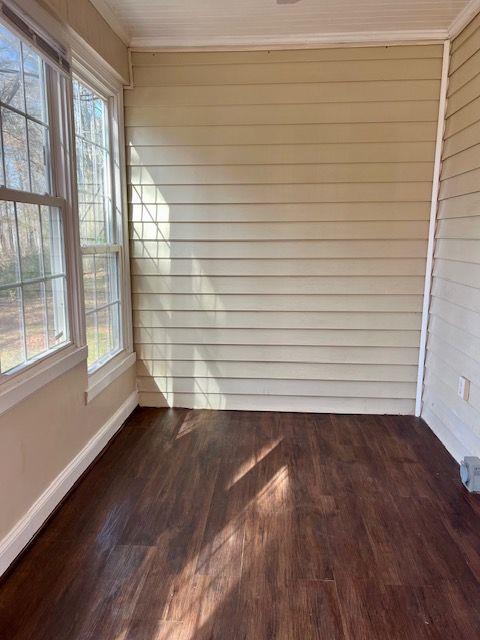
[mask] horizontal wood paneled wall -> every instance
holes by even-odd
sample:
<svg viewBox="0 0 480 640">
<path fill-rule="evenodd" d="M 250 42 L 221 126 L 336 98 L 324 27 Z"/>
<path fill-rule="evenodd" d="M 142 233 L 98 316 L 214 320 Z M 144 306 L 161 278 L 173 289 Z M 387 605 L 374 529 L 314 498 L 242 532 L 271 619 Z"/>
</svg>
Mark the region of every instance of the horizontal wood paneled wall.
<svg viewBox="0 0 480 640">
<path fill-rule="evenodd" d="M 452 43 L 440 194 L 436 236 L 436 244 L 427 354 L 423 415 L 457 459 L 467 455 L 480 455 L 480 16 L 476 17 Z M 457 396 L 458 376 L 464 376 L 471 380 L 470 400 L 466 403 Z"/>
<path fill-rule="evenodd" d="M 133 53 L 134 89 L 125 93 L 131 216 L 133 309 L 141 404 L 215 408 L 390 413 L 413 413 L 434 152 L 443 48 L 431 45 L 260 52 Z"/>
</svg>

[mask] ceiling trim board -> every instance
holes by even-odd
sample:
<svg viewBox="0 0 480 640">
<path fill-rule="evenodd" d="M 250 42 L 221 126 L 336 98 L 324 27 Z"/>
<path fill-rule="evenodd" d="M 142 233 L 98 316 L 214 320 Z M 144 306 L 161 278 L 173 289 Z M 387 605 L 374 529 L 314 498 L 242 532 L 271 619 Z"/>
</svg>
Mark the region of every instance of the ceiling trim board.
<svg viewBox="0 0 480 640">
<path fill-rule="evenodd" d="M 205 51 L 236 50 L 246 49 L 251 50 L 279 49 L 292 48 L 306 49 L 315 47 L 340 46 L 372 46 L 404 44 L 428 44 L 442 42 L 450 36 L 447 29 L 435 29 L 437 30 L 377 32 L 353 32 L 310 35 L 294 35 L 280 38 L 268 35 L 254 38 L 246 37 L 212 38 L 207 41 L 201 40 L 191 40 L 187 42 L 180 42 L 174 39 L 164 38 L 135 37 L 131 38 L 130 46 L 133 50 L 178 51 L 201 50 Z"/>
<path fill-rule="evenodd" d="M 257 37 L 245 36 L 223 38 L 219 37 L 207 40 L 198 40 L 180 41 L 176 38 L 132 37 L 128 27 L 113 9 L 109 0 L 91 0 L 92 3 L 113 30 L 125 44 L 133 49 L 163 51 L 182 51 L 197 50 L 210 51 L 233 50 L 257 50 L 295 48 L 302 49 L 326 46 L 370 46 L 407 44 L 426 44 L 442 42 L 447 39 L 456 37 L 480 11 L 480 0 L 471 0 L 453 20 L 447 29 L 425 30 L 410 30 L 386 32 L 353 32 L 305 35 L 301 34 L 278 37 L 269 35 Z"/>
<path fill-rule="evenodd" d="M 452 22 L 452 23 L 448 29 L 448 38 L 455 38 L 475 17 L 480 11 L 480 0 L 471 0 L 467 5 L 458 15 Z"/>
<path fill-rule="evenodd" d="M 458 35 L 472 20 L 480 11 L 480 0 L 471 0 L 466 6 L 456 17 L 452 22 L 448 30 L 448 36 L 452 39 Z"/>
<path fill-rule="evenodd" d="M 131 39 L 128 28 L 115 12 L 107 0 L 90 0 L 94 6 L 111 28 L 127 47 L 131 44 Z"/>
</svg>

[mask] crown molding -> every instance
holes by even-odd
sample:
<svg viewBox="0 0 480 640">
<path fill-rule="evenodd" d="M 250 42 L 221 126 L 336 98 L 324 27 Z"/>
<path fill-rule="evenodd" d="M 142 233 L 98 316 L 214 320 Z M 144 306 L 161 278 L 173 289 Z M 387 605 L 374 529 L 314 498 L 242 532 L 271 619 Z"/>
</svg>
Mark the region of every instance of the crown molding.
<svg viewBox="0 0 480 640">
<path fill-rule="evenodd" d="M 148 49 L 174 51 L 183 51 L 198 50 L 203 51 L 240 50 L 256 50 L 294 48 L 298 49 L 331 46 L 373 46 L 403 44 L 419 44 L 436 43 L 456 37 L 480 11 L 480 0 L 471 0 L 454 19 L 447 29 L 389 31 L 383 32 L 349 32 L 325 34 L 304 34 L 286 35 L 281 37 L 269 35 L 253 37 L 249 36 L 212 37 L 208 39 L 182 40 L 175 38 L 131 37 L 128 28 L 112 8 L 109 0 L 90 0 L 115 33 L 120 37 L 124 44 L 134 49 L 144 50 Z"/>
<path fill-rule="evenodd" d="M 456 17 L 452 22 L 448 30 L 448 37 L 451 39 L 457 36 L 471 21 L 480 11 L 480 0 L 471 0 L 464 8 Z"/>
<path fill-rule="evenodd" d="M 127 46 L 129 46 L 131 40 L 128 28 L 114 11 L 107 0 L 90 0 L 90 1 L 115 33 L 123 42 Z"/>
<path fill-rule="evenodd" d="M 375 32 L 352 32 L 308 35 L 302 34 L 282 36 L 282 37 L 267 35 L 253 38 L 249 36 L 238 36 L 211 38 L 207 40 L 196 40 L 182 41 L 172 38 L 133 37 L 130 42 L 130 48 L 143 50 L 148 49 L 177 51 L 200 50 L 208 51 L 249 49 L 250 50 L 323 47 L 330 46 L 371 46 L 418 43 L 422 44 L 443 42 L 448 36 L 448 30 L 444 29 L 431 30 Z"/>
</svg>

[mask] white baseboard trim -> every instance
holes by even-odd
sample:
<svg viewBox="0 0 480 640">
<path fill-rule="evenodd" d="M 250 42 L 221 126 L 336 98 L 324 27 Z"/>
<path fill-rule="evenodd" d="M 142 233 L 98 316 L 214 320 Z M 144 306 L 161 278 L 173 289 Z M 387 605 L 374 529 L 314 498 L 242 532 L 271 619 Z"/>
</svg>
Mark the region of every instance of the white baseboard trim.
<svg viewBox="0 0 480 640">
<path fill-rule="evenodd" d="M 50 515 L 82 474 L 94 460 L 119 429 L 138 404 L 138 394 L 135 390 L 101 428 L 55 479 L 5 537 L 0 542 L 0 575 L 2 575 L 35 535 Z"/>
</svg>

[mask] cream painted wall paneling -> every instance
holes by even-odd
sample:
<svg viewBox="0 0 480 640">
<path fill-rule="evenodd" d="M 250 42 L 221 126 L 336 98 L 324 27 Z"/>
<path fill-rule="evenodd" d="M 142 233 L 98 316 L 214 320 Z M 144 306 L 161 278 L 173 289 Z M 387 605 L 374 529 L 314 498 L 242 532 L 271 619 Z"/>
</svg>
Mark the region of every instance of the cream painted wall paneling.
<svg viewBox="0 0 480 640">
<path fill-rule="evenodd" d="M 476 17 L 452 43 L 449 90 L 437 228 L 428 342 L 423 415 L 457 458 L 463 455 L 480 455 L 480 431 L 478 427 L 480 412 L 480 184 L 480 67 L 480 17 Z M 463 376 L 471 380 L 471 394 L 467 402 L 457 397 L 458 376 Z"/>
<path fill-rule="evenodd" d="M 415 401 L 402 399 L 344 398 L 314 398 L 298 396 L 253 396 L 222 394 L 188 393 L 149 393 L 141 392 L 139 396 L 140 406 L 178 406 L 197 409 L 224 410 L 245 410 L 247 406 L 250 411 L 294 411 L 321 413 L 383 414 L 391 414 L 408 415 L 413 413 Z"/>
<path fill-rule="evenodd" d="M 393 276 L 424 276 L 425 262 L 422 258 L 400 262 L 393 259 L 371 259 L 367 260 L 355 259 L 283 259 L 240 260 L 228 259 L 163 259 L 141 258 L 132 260 L 132 274 L 136 276 L 201 276 L 205 277 L 238 276 L 275 276 L 279 277 L 306 276 L 376 276 L 384 277 Z"/>
<path fill-rule="evenodd" d="M 374 365 L 364 364 L 284 362 L 241 362 L 219 361 L 215 362 L 213 367 L 209 361 L 153 360 L 137 361 L 138 378 L 200 377 L 227 378 L 281 379 L 310 380 L 347 380 L 415 382 L 418 368 L 414 365 Z"/>
<path fill-rule="evenodd" d="M 422 309 L 421 297 L 413 295 L 369 295 L 368 297 L 360 295 L 291 295 L 287 297 L 282 295 L 238 295 L 228 294 L 220 296 L 216 294 L 198 294 L 194 296 L 187 294 L 170 293 L 160 296 L 153 294 L 133 294 L 136 311 L 195 311 L 207 313 L 211 312 L 256 311 L 254 312 L 266 311 L 278 313 L 285 312 L 324 312 L 328 313 L 343 312 L 367 312 L 371 314 L 365 322 L 374 320 L 376 312 L 410 312 L 419 313 Z M 303 323 L 308 323 L 310 314 L 304 314 Z M 276 324 L 282 321 L 282 315 L 277 315 Z M 342 316 L 331 316 L 337 323 Z M 320 317 L 313 317 L 311 322 L 318 322 Z M 229 316 L 229 322 L 234 321 L 235 316 Z M 137 314 L 138 319 L 146 314 Z M 300 316 L 295 322 L 300 322 Z"/>
<path fill-rule="evenodd" d="M 133 238 L 131 242 L 133 258 L 163 258 L 167 259 L 182 258 L 229 258 L 233 259 L 276 258 L 280 255 L 286 259 L 296 259 L 300 254 L 301 258 L 357 258 L 414 258 L 425 257 L 426 237 L 419 240 L 410 238 L 399 240 L 395 239 L 359 240 L 308 240 L 296 241 L 280 240 L 272 241 L 239 242 L 231 239 L 227 242 L 215 241 L 179 241 L 171 242 L 166 238 L 154 240 L 144 240 L 140 238 Z"/>
<path fill-rule="evenodd" d="M 290 84 L 280 83 L 275 84 L 213 85 L 180 85 L 135 87 L 135 91 L 125 91 L 125 107 L 130 108 L 142 108 L 170 106 L 221 106 L 255 105 L 300 104 L 354 103 L 363 102 L 422 101 L 439 100 L 439 85 L 437 80 L 422 79 L 396 81 L 382 80 L 358 82 L 354 81 L 341 81 L 330 83 L 296 83 L 293 91 Z"/>
<path fill-rule="evenodd" d="M 225 126 L 163 127 L 147 126 L 136 127 L 132 126 L 126 128 L 126 142 L 127 146 L 169 145 L 227 145 L 250 144 L 318 144 L 396 142 L 433 142 L 435 138 L 436 122 L 427 123 L 423 122 L 373 123 L 357 123 L 328 124 L 264 125 L 255 125 L 245 126 L 237 125 Z"/>
<path fill-rule="evenodd" d="M 132 282 L 135 334 L 142 402 L 150 404 L 170 402 L 200 407 L 412 412 L 418 350 L 442 52 L 439 46 L 336 50 L 291 52 L 133 53 L 134 89 L 126 93 L 127 141 L 131 211 Z"/>
<path fill-rule="evenodd" d="M 377 163 L 405 163 L 415 156 L 417 163 L 430 163 L 434 148 L 433 142 L 399 142 L 393 146 L 389 143 L 356 144 L 352 143 L 308 144 L 242 145 L 152 146 L 127 147 L 127 162 L 131 168 L 151 165 L 160 166 L 228 165 L 299 164 L 330 165 L 340 163 L 371 163 L 373 157 Z M 395 203 L 391 203 L 394 208 Z"/>
<path fill-rule="evenodd" d="M 419 313 L 410 312 L 379 312 L 375 311 L 359 312 L 349 309 L 343 312 L 329 311 L 322 312 L 311 311 L 307 313 L 294 311 L 258 311 L 259 303 L 255 311 L 230 311 L 216 310 L 208 312 L 204 310 L 198 311 L 192 310 L 184 311 L 134 310 L 134 327 L 163 327 L 178 328 L 182 327 L 229 328 L 266 328 L 271 327 L 289 329 L 301 328 L 316 329 L 376 329 L 381 330 L 394 329 L 417 330 L 419 325 Z M 295 309 L 295 298 L 291 302 L 291 307 Z"/>
</svg>

